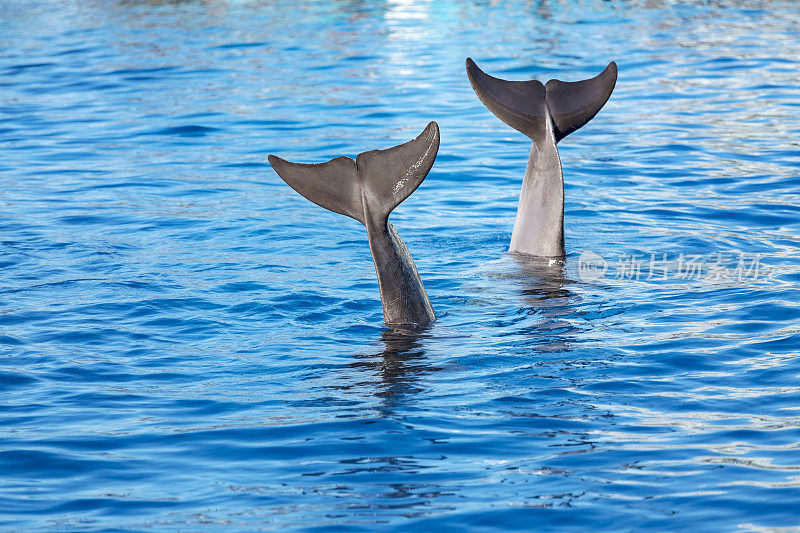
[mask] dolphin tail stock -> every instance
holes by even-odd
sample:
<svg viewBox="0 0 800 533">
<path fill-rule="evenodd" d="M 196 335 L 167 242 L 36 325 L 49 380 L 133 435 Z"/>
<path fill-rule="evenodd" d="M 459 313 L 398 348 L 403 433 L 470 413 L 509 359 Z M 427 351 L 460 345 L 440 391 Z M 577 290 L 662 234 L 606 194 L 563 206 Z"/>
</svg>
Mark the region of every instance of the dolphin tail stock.
<svg viewBox="0 0 800 533">
<path fill-rule="evenodd" d="M 281 178 L 296 191 L 312 202 L 329 210 L 356 219 L 365 226 L 378 279 L 385 320 L 388 325 L 425 324 L 435 320 L 435 315 L 408 249 L 388 220 L 388 215 L 420 185 L 432 167 L 439 147 L 439 130 L 436 122 L 431 122 L 419 136 L 411 141 L 388 149 L 363 152 L 354 160 L 348 157 L 338 157 L 325 163 L 313 164 L 293 163 L 272 155 L 267 159 Z"/>
<path fill-rule="evenodd" d="M 617 65 L 612 61 L 599 75 L 586 80 L 575 82 L 568 82 L 552 79 L 544 85 L 537 80 L 525 81 L 509 81 L 491 76 L 482 71 L 471 58 L 467 58 L 466 65 L 467 75 L 474 90 L 486 107 L 501 120 L 534 140 L 545 134 L 548 117 L 552 122 L 556 143 L 584 125 L 595 116 L 608 100 L 615 86 L 617 77 Z"/>
</svg>

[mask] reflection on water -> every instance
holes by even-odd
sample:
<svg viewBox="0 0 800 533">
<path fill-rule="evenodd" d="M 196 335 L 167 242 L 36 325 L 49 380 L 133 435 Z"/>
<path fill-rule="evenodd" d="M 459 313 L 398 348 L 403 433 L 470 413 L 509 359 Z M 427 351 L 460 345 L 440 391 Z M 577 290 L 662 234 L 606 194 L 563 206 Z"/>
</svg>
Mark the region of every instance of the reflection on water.
<svg viewBox="0 0 800 533">
<path fill-rule="evenodd" d="M 535 312 L 535 318 L 518 333 L 529 335 L 534 342 L 534 350 L 546 353 L 570 351 L 570 335 L 579 333 L 580 329 L 573 326 L 569 319 L 577 314 L 575 304 L 580 301 L 580 297 L 568 288 L 575 282 L 567 279 L 565 259 L 544 258 L 515 253 L 510 254 L 519 271 L 518 281 L 522 297 L 523 307 Z"/>
<path fill-rule="evenodd" d="M 516 253 L 511 253 L 510 255 L 519 268 L 521 289 L 527 303 L 532 307 L 541 308 L 551 308 L 565 305 L 574 294 L 569 291 L 568 286 L 574 282 L 566 278 L 566 259 L 545 258 Z"/>
<path fill-rule="evenodd" d="M 420 328 L 386 329 L 381 333 L 382 351 L 374 355 L 357 355 L 357 361 L 350 364 L 351 368 L 370 373 L 374 381 L 375 395 L 384 399 L 384 408 L 388 410 L 397 402 L 404 402 L 402 397 L 420 392 L 419 382 L 426 374 L 440 370 L 427 359 L 423 345 L 424 338 L 429 335 L 430 327 L 418 327 Z"/>
</svg>

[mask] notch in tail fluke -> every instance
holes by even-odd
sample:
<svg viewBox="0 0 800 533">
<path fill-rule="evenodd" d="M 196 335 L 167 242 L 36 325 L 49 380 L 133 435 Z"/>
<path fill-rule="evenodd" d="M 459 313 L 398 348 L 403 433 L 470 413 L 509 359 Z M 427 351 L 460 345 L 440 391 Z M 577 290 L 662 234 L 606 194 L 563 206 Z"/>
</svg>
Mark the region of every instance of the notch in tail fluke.
<svg viewBox="0 0 800 533">
<path fill-rule="evenodd" d="M 432 167 L 439 148 L 439 129 L 436 122 L 430 122 L 422 133 L 411 141 L 388 149 L 367 151 L 358 155 L 355 161 L 348 157 L 338 157 L 325 163 L 313 164 L 292 163 L 271 154 L 267 159 L 281 178 L 296 191 L 312 202 L 334 212 L 346 215 L 366 225 L 366 217 L 370 216 L 385 224 L 388 215 L 420 185 Z"/>
<path fill-rule="evenodd" d="M 617 77 L 617 66 L 613 61 L 597 77 L 577 82 L 565 82 L 553 79 L 545 85 L 536 80 L 524 81 L 509 81 L 493 77 L 481 70 L 470 57 L 466 59 L 467 75 L 474 90 L 486 107 L 502 121 L 534 140 L 544 133 L 548 117 L 552 121 L 557 142 L 584 125 L 595 116 L 608 100 L 615 86 Z"/>
</svg>

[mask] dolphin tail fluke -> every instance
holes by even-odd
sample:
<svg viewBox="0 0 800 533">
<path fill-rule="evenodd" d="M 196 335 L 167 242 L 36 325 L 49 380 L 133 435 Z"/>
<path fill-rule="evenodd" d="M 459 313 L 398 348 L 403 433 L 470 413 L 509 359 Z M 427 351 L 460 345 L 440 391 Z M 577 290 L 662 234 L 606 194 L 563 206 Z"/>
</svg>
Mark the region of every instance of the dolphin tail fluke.
<svg viewBox="0 0 800 533">
<path fill-rule="evenodd" d="M 281 178 L 296 191 L 309 200 L 331 211 L 346 215 L 366 225 L 368 218 L 385 226 L 389 214 L 420 185 L 433 165 L 439 147 L 439 130 L 436 122 L 431 122 L 415 140 L 384 150 L 373 150 L 359 154 L 355 161 L 348 157 L 338 157 L 325 163 L 313 164 L 293 163 L 272 155 L 267 159 Z"/>
<path fill-rule="evenodd" d="M 474 90 L 480 99 L 489 110 L 504 122 L 534 140 L 545 133 L 548 119 L 552 121 L 556 142 L 584 125 L 597 114 L 609 98 L 615 86 L 617 75 L 616 63 L 611 62 L 602 73 L 592 79 L 576 82 L 564 82 L 557 80 L 549 80 L 545 86 L 537 80 L 525 81 L 509 81 L 493 77 L 481 70 L 470 57 L 466 59 L 467 75 Z"/>
<path fill-rule="evenodd" d="M 544 85 L 537 80 L 525 81 L 509 81 L 493 77 L 480 69 L 471 58 L 467 58 L 466 63 L 467 74 L 474 91 L 487 108 L 501 120 L 513 128 L 533 139 L 537 137 L 544 132 L 548 116 L 546 102 L 546 94 Z"/>
<path fill-rule="evenodd" d="M 576 82 L 565 82 L 553 79 L 547 82 L 545 86 L 547 103 L 555 128 L 555 133 L 557 142 L 589 122 L 600 110 L 608 100 L 615 86 L 617 78 L 617 64 L 612 61 L 600 74 L 593 78 Z"/>
<path fill-rule="evenodd" d="M 439 147 L 440 135 L 437 123 L 432 121 L 418 137 L 406 143 L 388 149 L 363 152 L 356 157 L 356 165 L 361 179 L 365 208 L 378 222 L 385 223 L 389 215 L 396 207 L 413 193 L 424 180 L 434 163 Z"/>
<path fill-rule="evenodd" d="M 273 155 L 269 155 L 268 159 L 272 167 L 281 178 L 296 191 L 310 201 L 331 211 L 342 214 L 363 222 L 363 210 L 360 200 L 360 190 L 358 182 L 355 161 L 348 157 L 338 157 L 327 162 L 315 164 L 306 164 L 290 162 Z"/>
</svg>

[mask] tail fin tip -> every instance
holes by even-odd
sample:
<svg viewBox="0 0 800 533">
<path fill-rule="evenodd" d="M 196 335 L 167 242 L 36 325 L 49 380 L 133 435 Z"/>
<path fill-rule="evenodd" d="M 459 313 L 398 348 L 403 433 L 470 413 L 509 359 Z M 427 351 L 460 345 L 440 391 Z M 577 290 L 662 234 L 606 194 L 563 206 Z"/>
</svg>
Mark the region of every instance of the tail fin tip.
<svg viewBox="0 0 800 533">
<path fill-rule="evenodd" d="M 546 125 L 547 111 L 545 100 L 546 93 L 543 84 L 537 80 L 523 81 L 509 81 L 494 77 L 481 70 L 471 58 L 467 58 L 466 63 L 467 76 L 474 91 L 484 105 L 497 117 L 510 126 L 526 135 L 532 139 L 540 135 Z"/>
<path fill-rule="evenodd" d="M 420 135 L 408 142 L 386 149 L 363 152 L 357 156 L 356 161 L 367 205 L 372 214 L 386 219 L 391 212 L 395 208 L 416 190 L 425 178 L 433 165 L 439 148 L 440 136 L 438 124 L 432 120 Z"/>
<path fill-rule="evenodd" d="M 548 81 L 545 87 L 547 102 L 555 128 L 555 133 L 557 142 L 586 124 L 596 115 L 609 99 L 616 85 L 618 70 L 615 62 L 611 61 L 607 67 L 599 74 L 592 78 L 575 82 L 565 82 L 554 79 Z"/>
<path fill-rule="evenodd" d="M 576 82 L 565 82 L 553 79 L 545 85 L 536 80 L 524 81 L 509 81 L 494 77 L 482 71 L 469 56 L 466 60 L 466 69 L 469 80 L 476 94 L 488 109 L 505 123 L 533 139 L 542 134 L 548 116 L 553 121 L 556 143 L 584 125 L 595 116 L 608 100 L 615 86 L 617 78 L 617 65 L 613 61 L 596 77 Z"/>
<path fill-rule="evenodd" d="M 350 157 L 338 157 L 324 163 L 308 164 L 291 162 L 270 154 L 268 158 L 269 162 L 278 175 L 291 187 L 297 192 L 310 201 L 331 211 L 342 214 L 363 222 L 363 211 L 358 190 L 357 172 L 355 163 Z M 359 198 L 357 202 L 353 198 Z"/>
</svg>

